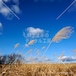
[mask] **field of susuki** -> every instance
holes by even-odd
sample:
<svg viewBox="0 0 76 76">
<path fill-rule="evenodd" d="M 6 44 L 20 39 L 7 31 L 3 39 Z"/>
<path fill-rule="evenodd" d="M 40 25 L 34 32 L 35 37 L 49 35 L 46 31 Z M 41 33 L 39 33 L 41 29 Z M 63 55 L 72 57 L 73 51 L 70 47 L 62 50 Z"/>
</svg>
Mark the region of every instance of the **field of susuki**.
<svg viewBox="0 0 76 76">
<path fill-rule="evenodd" d="M 0 65 L 0 76 L 76 76 L 76 64 L 71 63 L 69 64 L 20 64 L 6 65 Z"/>
</svg>

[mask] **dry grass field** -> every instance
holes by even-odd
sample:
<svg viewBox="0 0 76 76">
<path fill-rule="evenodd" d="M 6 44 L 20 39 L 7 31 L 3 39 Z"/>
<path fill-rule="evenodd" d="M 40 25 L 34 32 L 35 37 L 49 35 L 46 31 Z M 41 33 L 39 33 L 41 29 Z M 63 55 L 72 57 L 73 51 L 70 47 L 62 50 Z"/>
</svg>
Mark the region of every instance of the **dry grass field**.
<svg viewBox="0 0 76 76">
<path fill-rule="evenodd" d="M 12 65 L 0 65 L 0 76 L 76 76 L 76 64 L 65 64 L 67 65 L 61 64 L 16 64 Z"/>
</svg>

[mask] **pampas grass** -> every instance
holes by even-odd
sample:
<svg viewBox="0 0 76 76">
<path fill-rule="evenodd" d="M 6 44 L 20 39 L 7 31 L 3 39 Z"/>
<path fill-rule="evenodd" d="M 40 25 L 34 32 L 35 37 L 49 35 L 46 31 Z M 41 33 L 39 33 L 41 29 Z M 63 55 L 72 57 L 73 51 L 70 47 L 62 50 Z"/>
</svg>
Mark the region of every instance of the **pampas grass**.
<svg viewBox="0 0 76 76">
<path fill-rule="evenodd" d="M 28 45 L 33 45 L 35 42 L 35 40 L 32 40 L 28 42 Z"/>
<path fill-rule="evenodd" d="M 13 53 L 15 49 L 19 47 L 20 43 L 16 43 L 14 46 L 13 50 L 10 52 Z"/>
<path fill-rule="evenodd" d="M 20 44 L 20 43 L 16 43 L 14 46 L 15 50 Z"/>
<path fill-rule="evenodd" d="M 68 67 L 67 69 L 63 64 L 23 64 L 21 65 L 11 65 L 10 68 L 6 68 L 10 66 L 8 64 L 7 67 L 4 67 L 4 65 L 0 65 L 1 69 L 0 70 L 0 76 L 72 76 L 76 76 L 76 64 L 65 64 L 69 67 L 70 70 L 71 69 L 74 73 L 74 74 L 68 70 Z M 2 66 L 2 67 L 1 68 L 1 66 Z M 65 74 L 66 72 L 66 75 Z M 3 74 L 4 74 L 5 75 L 3 75 Z"/>
<path fill-rule="evenodd" d="M 73 27 L 69 26 L 67 26 L 61 29 L 61 30 L 57 32 L 50 42 L 43 54 L 44 55 L 45 55 L 50 46 L 53 42 L 59 42 L 64 39 L 68 39 L 70 37 L 74 30 L 73 31 Z"/>
<path fill-rule="evenodd" d="M 34 44 L 35 42 L 35 40 L 31 40 L 26 44 L 25 44 L 23 48 L 20 52 L 22 52 L 26 47 L 30 47 L 29 46 Z M 32 50 L 29 50 L 25 53 L 27 54 L 32 52 Z"/>
<path fill-rule="evenodd" d="M 68 71 L 74 73 L 70 70 L 71 66 L 73 68 L 75 65 L 76 67 L 76 65 L 72 64 L 74 65 L 71 64 L 69 65 L 65 65 L 62 61 L 60 62 L 64 64 L 56 64 L 58 63 L 54 64 L 49 64 L 51 63 L 47 64 L 46 63 L 48 63 L 48 61 L 52 61 L 50 59 L 45 56 L 44 56 L 50 46 L 53 42 L 59 42 L 64 39 L 68 39 L 71 35 L 73 32 L 73 28 L 70 26 L 68 26 L 61 29 L 61 30 L 57 32 L 50 42 L 48 46 L 45 51 L 44 50 L 43 56 L 40 57 L 40 54 L 41 54 L 40 50 L 37 49 L 37 48 L 33 50 L 33 49 L 28 50 L 25 54 L 26 57 L 25 58 L 27 63 L 28 63 L 29 60 L 31 63 L 32 64 L 26 64 L 26 63 L 21 65 L 20 67 L 20 65 L 16 66 L 14 65 L 16 64 L 12 65 L 11 66 L 9 65 L 7 65 L 11 67 L 8 68 L 7 72 L 4 73 L 7 74 L 8 74 L 9 73 L 9 75 L 10 76 L 17 76 L 15 75 L 20 76 L 62 76 L 58 74 L 59 75 L 56 75 L 58 71 L 59 72 L 63 72 L 65 70 L 67 73 Z M 35 42 L 35 40 L 31 40 L 26 44 L 29 46 L 34 44 Z M 14 46 L 14 50 L 19 47 L 20 44 L 18 43 L 17 42 Z M 37 64 L 36 65 L 37 61 L 39 61 L 40 58 L 42 59 L 40 61 L 47 62 L 41 64 L 41 62 L 37 62 L 39 63 Z M 45 49 L 45 47 L 44 45 L 41 49 L 41 50 Z M 60 58 L 64 56 L 64 53 L 62 53 L 62 56 L 61 54 Z M 9 72 L 8 70 L 12 71 L 11 72 L 10 74 Z M 36 54 L 36 55 L 34 58 L 33 56 Z M 35 64 L 33 66 L 32 62 L 33 63 Z M 24 46 L 23 51 L 25 48 Z M 31 56 L 28 55 L 29 53 L 30 55 Z M 13 64 L 15 62 L 14 60 Z M 64 76 L 66 75 L 61 75 Z M 7 76 L 8 76 L 8 75 L 5 75 Z M 69 76 L 68 74 L 67 76 Z M 21 51 L 22 53 L 22 50 Z M 27 55 L 29 56 L 26 56 Z"/>
<path fill-rule="evenodd" d="M 52 42 L 59 42 L 63 39 L 66 39 L 70 37 L 74 30 L 73 31 L 73 27 L 69 26 L 63 28 L 58 32 L 57 32 L 55 36 L 52 38 Z"/>
</svg>

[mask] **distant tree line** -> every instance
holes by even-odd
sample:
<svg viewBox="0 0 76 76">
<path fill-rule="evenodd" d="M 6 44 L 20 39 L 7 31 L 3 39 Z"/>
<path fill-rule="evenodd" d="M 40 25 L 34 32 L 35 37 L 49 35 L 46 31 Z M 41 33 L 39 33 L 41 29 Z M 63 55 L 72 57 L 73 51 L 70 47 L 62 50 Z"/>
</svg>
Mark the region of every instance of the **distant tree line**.
<svg viewBox="0 0 76 76">
<path fill-rule="evenodd" d="M 22 64 L 24 60 L 25 59 L 21 56 L 23 55 L 17 54 L 9 54 L 11 55 L 6 55 L 0 56 L 0 64 Z"/>
</svg>

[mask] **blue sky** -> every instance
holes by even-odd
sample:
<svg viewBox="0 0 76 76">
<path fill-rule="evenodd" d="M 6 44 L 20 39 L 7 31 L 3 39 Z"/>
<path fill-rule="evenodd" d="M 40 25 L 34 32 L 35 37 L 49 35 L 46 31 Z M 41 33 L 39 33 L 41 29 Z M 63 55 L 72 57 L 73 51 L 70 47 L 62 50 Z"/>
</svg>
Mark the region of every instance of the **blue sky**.
<svg viewBox="0 0 76 76">
<path fill-rule="evenodd" d="M 26 38 L 24 38 L 23 33 L 23 32 L 28 29 L 26 28 L 32 27 L 36 29 L 38 28 L 45 31 L 49 31 L 49 38 L 52 39 L 55 34 L 61 29 L 66 26 L 70 26 L 74 27 L 74 30 L 76 30 L 76 22 L 75 24 L 76 16 L 76 3 L 69 8 L 69 10 L 67 10 L 57 21 L 56 19 L 71 3 L 72 2 L 74 1 L 72 0 L 68 0 L 68 1 L 63 0 L 59 1 L 61 0 L 55 0 L 51 1 L 51 0 L 46 1 L 46 0 L 45 1 L 41 0 L 36 1 L 34 0 L 20 0 L 20 1 L 15 3 L 15 4 L 17 8 L 17 9 L 14 8 L 12 9 L 15 13 L 20 19 L 19 19 L 12 14 L 12 15 L 8 13 L 8 11 L 6 12 L 2 14 L 2 12 L 0 12 L 0 23 L 2 23 L 2 29 L 0 28 L 2 34 L 0 36 L 0 52 L 3 54 L 8 54 L 13 50 L 14 46 L 16 43 L 20 43 L 20 46 L 14 50 L 16 53 L 16 50 L 20 50 L 19 51 L 23 49 L 24 45 L 24 44 L 28 44 L 26 42 Z M 74 54 L 73 50 L 75 50 L 76 48 L 75 44 L 76 45 L 75 41 L 76 37 L 76 31 L 74 31 L 74 32 L 69 39 L 63 40 L 61 42 L 57 43 L 53 43 L 48 50 L 48 52 L 46 54 L 50 59 L 54 53 L 55 54 L 58 56 L 62 53 L 62 51 L 64 52 L 66 56 L 73 56 Z M 43 43 L 44 42 L 40 43 L 35 43 L 35 44 L 25 48 L 25 50 L 23 50 L 24 55 L 25 54 L 27 50 L 32 49 L 32 50 L 36 48 L 40 50 L 41 53 L 43 53 L 45 49 L 44 50 L 40 49 L 44 46 L 47 47 L 48 43 Z M 13 4 L 12 2 L 5 2 L 5 3 L 8 7 L 11 6 L 11 9 Z M 6 13 L 8 14 L 6 15 L 5 13 Z"/>
</svg>

